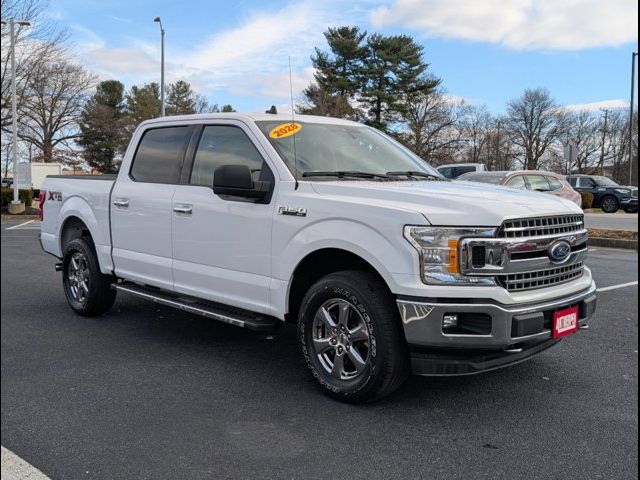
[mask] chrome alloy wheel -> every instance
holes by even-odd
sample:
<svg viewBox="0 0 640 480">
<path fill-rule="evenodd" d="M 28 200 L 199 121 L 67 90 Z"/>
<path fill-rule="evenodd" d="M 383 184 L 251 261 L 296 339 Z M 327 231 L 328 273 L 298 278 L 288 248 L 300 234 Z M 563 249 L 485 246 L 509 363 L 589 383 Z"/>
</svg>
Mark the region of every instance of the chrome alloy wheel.
<svg viewBox="0 0 640 480">
<path fill-rule="evenodd" d="M 75 252 L 71 257 L 68 268 L 68 280 L 69 290 L 74 300 L 80 303 L 86 302 L 89 294 L 89 289 L 90 273 L 87 259 L 83 253 L 79 252 Z"/>
<path fill-rule="evenodd" d="M 326 301 L 317 311 L 314 318 L 312 336 L 315 353 L 324 369 L 338 380 L 347 380 L 355 378 L 363 371 L 369 360 L 370 342 L 370 333 L 366 322 L 361 314 L 355 306 L 346 300 L 336 298 Z"/>
</svg>

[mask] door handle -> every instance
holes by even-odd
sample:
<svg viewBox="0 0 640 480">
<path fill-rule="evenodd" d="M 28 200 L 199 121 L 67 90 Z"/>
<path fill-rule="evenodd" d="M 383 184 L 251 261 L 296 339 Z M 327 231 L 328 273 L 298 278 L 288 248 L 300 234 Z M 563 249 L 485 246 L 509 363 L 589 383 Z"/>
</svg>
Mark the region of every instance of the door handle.
<svg viewBox="0 0 640 480">
<path fill-rule="evenodd" d="M 173 207 L 173 211 L 178 214 L 189 215 L 193 214 L 192 213 L 192 206 L 190 205 L 177 205 Z"/>
<path fill-rule="evenodd" d="M 113 205 L 117 207 L 123 208 L 127 208 L 129 205 L 129 201 L 125 199 L 118 199 L 113 201 Z"/>
</svg>

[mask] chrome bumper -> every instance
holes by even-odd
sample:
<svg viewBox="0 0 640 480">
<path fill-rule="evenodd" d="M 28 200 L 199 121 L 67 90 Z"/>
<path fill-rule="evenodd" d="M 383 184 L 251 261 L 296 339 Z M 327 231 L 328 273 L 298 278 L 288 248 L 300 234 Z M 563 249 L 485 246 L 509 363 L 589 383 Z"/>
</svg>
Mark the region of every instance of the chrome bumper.
<svg viewBox="0 0 640 480">
<path fill-rule="evenodd" d="M 451 303 L 441 300 L 398 298 L 397 302 L 407 342 L 412 347 L 430 347 L 456 349 L 491 349 L 496 350 L 524 344 L 540 343 L 553 338 L 550 324 L 553 312 L 571 306 L 578 305 L 580 314 L 579 324 L 584 327 L 588 319 L 594 314 L 596 307 L 596 288 L 593 282 L 589 289 L 573 295 L 535 304 L 507 305 L 489 303 L 485 300 L 472 301 L 465 303 Z M 485 334 L 452 334 L 443 332 L 443 316 L 453 314 L 482 314 L 484 318 L 490 317 L 490 326 Z"/>
</svg>

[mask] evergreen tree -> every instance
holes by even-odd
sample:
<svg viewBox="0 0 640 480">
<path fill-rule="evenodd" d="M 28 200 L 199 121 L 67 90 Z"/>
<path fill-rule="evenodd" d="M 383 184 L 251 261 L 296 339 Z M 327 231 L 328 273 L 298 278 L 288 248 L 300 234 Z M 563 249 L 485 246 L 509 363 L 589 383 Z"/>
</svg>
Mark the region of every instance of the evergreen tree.
<svg viewBox="0 0 640 480">
<path fill-rule="evenodd" d="M 83 149 L 83 156 L 87 164 L 98 171 L 105 173 L 113 173 L 118 170 L 114 160 L 118 153 L 122 153 L 123 139 L 124 102 L 124 86 L 120 81 L 110 80 L 101 82 L 97 87 L 96 91 L 83 108 L 79 121 L 80 132 L 77 142 Z"/>
<path fill-rule="evenodd" d="M 363 44 L 366 34 L 357 27 L 350 27 L 329 28 L 324 34 L 328 44 L 330 52 L 324 52 L 317 48 L 311 59 L 316 72 L 314 76 L 314 84 L 305 89 L 304 94 L 308 107 L 303 107 L 300 112 L 321 115 L 327 115 L 356 118 L 358 113 L 348 102 L 353 99 L 360 89 L 362 83 L 361 79 L 362 65 L 366 50 Z"/>
<path fill-rule="evenodd" d="M 376 33 L 369 36 L 367 40 L 367 53 L 362 74 L 363 80 L 361 99 L 368 108 L 367 115 L 369 124 L 385 130 L 394 119 L 404 111 L 408 96 L 419 94 L 428 94 L 434 91 L 440 81 L 426 75 L 427 64 L 422 60 L 423 48 L 410 37 L 405 35 L 385 36 Z"/>
<path fill-rule="evenodd" d="M 160 114 L 160 89 L 158 83 L 153 83 L 146 84 L 141 87 L 136 86 L 132 86 L 130 90 L 126 95 L 126 111 L 131 123 L 134 128 L 142 121 L 158 117 Z"/>
<path fill-rule="evenodd" d="M 169 85 L 167 90 L 166 111 L 166 115 L 184 115 L 196 113 L 196 97 L 189 83 L 183 80 L 179 80 Z"/>
<path fill-rule="evenodd" d="M 222 106 L 221 112 L 236 112 L 236 110 L 230 104 L 226 104 Z"/>
</svg>

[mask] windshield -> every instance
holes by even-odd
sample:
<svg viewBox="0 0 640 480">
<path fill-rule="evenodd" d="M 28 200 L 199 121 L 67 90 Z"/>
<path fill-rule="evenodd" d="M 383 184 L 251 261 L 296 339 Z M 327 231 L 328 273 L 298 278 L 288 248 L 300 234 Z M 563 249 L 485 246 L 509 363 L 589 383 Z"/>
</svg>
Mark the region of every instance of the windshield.
<svg viewBox="0 0 640 480">
<path fill-rule="evenodd" d="M 618 184 L 612 180 L 606 177 L 602 176 L 593 176 L 592 178 L 596 184 L 596 185 L 601 186 L 618 186 Z"/>
<path fill-rule="evenodd" d="M 306 176 L 313 172 L 360 172 L 385 176 L 389 172 L 420 172 L 442 179 L 440 174 L 407 149 L 375 129 L 364 126 L 308 123 L 298 122 L 294 133 L 286 132 L 278 138 L 282 126 L 287 126 L 292 122 L 286 123 L 279 121 L 257 121 L 258 126 L 282 158 L 291 172 L 299 177 Z"/>
</svg>

